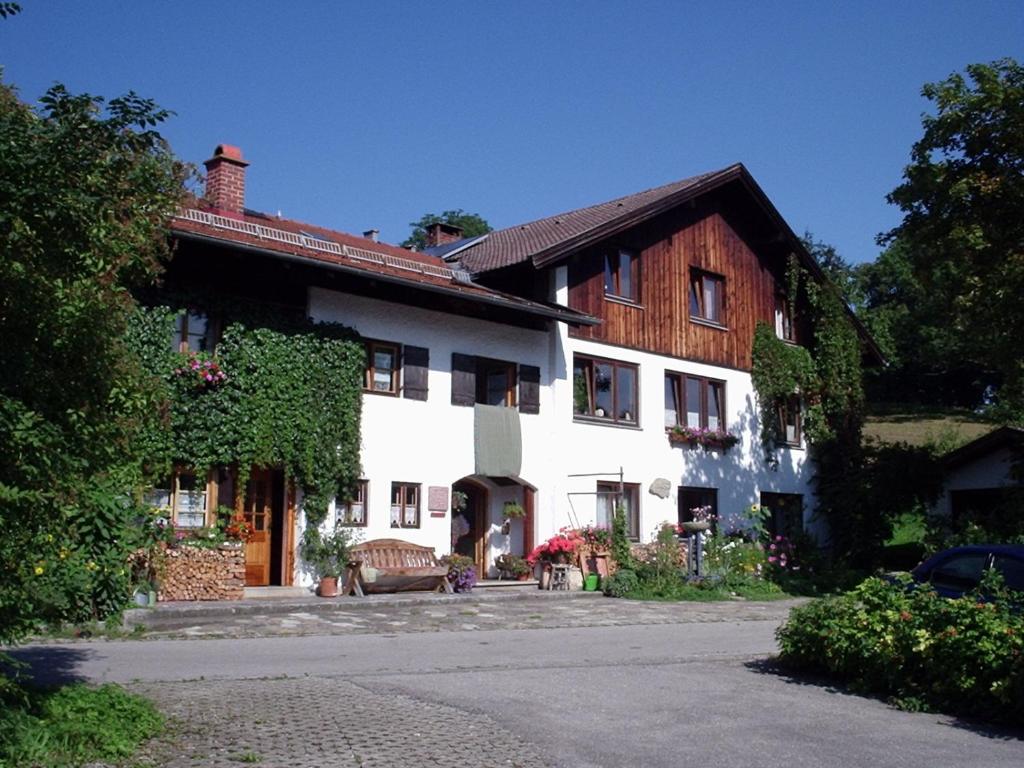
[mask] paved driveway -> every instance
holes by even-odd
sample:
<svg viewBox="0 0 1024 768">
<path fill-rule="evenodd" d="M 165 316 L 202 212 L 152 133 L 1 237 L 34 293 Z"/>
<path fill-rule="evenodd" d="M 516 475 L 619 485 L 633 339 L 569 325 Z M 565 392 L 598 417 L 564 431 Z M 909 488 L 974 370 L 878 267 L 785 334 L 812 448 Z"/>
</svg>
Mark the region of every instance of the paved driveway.
<svg viewBox="0 0 1024 768">
<path fill-rule="evenodd" d="M 1019 734 L 990 731 L 941 716 L 898 712 L 881 702 L 771 673 L 763 661 L 774 651 L 773 632 L 788 608 L 781 604 L 658 605 L 599 599 L 555 601 L 536 599 L 510 605 L 465 601 L 450 606 L 452 625 L 435 626 L 439 617 L 409 613 L 409 606 L 375 609 L 388 631 L 332 629 L 330 635 L 294 630 L 298 636 L 251 637 L 226 634 L 222 639 L 169 639 L 41 645 L 19 651 L 55 676 L 120 681 L 152 697 L 177 721 L 173 734 L 148 749 L 152 762 L 175 767 L 250 763 L 266 766 L 650 766 L 654 767 L 877 766 L 1019 766 L 1024 763 L 1024 743 Z M 512 627 L 532 616 L 548 616 L 537 628 L 504 628 L 480 613 L 504 617 Z M 558 627 L 552 616 L 566 612 L 574 618 Z M 578 611 L 589 604 L 592 622 Z"/>
</svg>

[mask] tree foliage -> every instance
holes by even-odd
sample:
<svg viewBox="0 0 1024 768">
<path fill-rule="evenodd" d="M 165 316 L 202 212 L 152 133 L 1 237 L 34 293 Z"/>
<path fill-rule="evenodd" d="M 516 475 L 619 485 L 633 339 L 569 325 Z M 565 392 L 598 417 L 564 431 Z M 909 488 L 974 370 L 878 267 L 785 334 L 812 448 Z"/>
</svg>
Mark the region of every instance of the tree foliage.
<svg viewBox="0 0 1024 768">
<path fill-rule="evenodd" d="M 447 210 L 440 214 L 429 213 L 425 214 L 416 222 L 409 222 L 412 229 L 410 236 L 402 243 L 402 247 L 414 247 L 418 250 L 423 250 L 427 245 L 427 228 L 431 225 L 438 222 L 460 227 L 465 238 L 475 237 L 491 232 L 492 228 L 484 218 L 477 214 L 468 213 L 461 209 Z"/>
<path fill-rule="evenodd" d="M 151 101 L 130 93 L 107 103 L 95 96 L 70 94 L 59 84 L 47 91 L 36 110 L 20 102 L 12 87 L 0 85 L 0 338 L 3 350 L 0 388 L 0 642 L 17 640 L 38 621 L 99 617 L 120 607 L 127 593 L 124 554 L 132 511 L 122 491 L 141 470 L 134 438 L 155 412 L 153 399 L 123 338 L 134 304 L 129 288 L 154 279 L 168 253 L 166 223 L 182 199 L 187 168 L 177 161 L 154 128 L 169 115 Z"/>
<path fill-rule="evenodd" d="M 1024 328 L 1024 224 L 1024 68 L 1010 58 L 987 64 L 974 64 L 940 82 L 925 85 L 921 94 L 935 105 L 935 113 L 923 116 L 923 135 L 912 147 L 910 164 L 904 169 L 903 181 L 887 198 L 904 212 L 902 223 L 881 238 L 908 260 L 924 301 L 912 310 L 926 337 L 946 337 L 947 343 L 937 345 L 953 360 L 959 360 L 980 370 L 995 372 L 999 398 L 1008 415 L 1024 416 L 1024 359 L 1019 350 Z"/>
</svg>

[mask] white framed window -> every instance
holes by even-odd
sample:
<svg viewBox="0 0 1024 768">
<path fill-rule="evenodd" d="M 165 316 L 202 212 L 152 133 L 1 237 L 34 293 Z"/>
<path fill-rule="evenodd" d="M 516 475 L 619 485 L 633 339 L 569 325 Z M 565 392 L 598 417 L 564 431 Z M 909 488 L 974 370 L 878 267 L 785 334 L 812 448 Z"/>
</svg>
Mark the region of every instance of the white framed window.
<svg viewBox="0 0 1024 768">
<path fill-rule="evenodd" d="M 420 485 L 415 483 L 393 482 L 391 489 L 391 528 L 420 528 Z"/>
<path fill-rule="evenodd" d="M 144 494 L 143 503 L 156 509 L 166 510 L 173 525 L 183 528 L 198 528 L 205 527 L 207 523 L 209 488 L 208 479 L 188 470 L 175 470 L 171 477 Z"/>
</svg>

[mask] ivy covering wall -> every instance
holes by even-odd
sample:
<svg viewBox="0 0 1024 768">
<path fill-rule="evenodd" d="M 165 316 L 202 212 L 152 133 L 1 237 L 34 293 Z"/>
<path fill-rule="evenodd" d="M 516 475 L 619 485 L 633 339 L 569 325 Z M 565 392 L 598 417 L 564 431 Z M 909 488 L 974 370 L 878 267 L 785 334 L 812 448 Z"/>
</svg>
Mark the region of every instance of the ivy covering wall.
<svg viewBox="0 0 1024 768">
<path fill-rule="evenodd" d="M 752 380 L 759 404 L 762 443 L 768 463 L 777 467 L 781 425 L 777 408 L 785 398 L 796 393 L 801 398 L 804 436 L 816 464 L 815 485 L 818 515 L 828 523 L 831 549 L 838 557 L 855 559 L 868 550 L 875 549 L 886 530 L 865 502 L 860 482 L 864 469 L 864 455 L 861 443 L 864 412 L 861 339 L 836 291 L 813 280 L 793 256 L 788 265 L 786 280 L 791 309 L 806 306 L 812 337 L 807 347 L 790 344 L 778 338 L 773 328 L 761 322 L 754 335 Z"/>
<path fill-rule="evenodd" d="M 281 467 L 303 490 L 307 527 L 317 527 L 325 518 L 331 499 L 349 493 L 359 476 L 361 389 L 366 350 L 355 332 L 342 325 L 260 318 L 229 321 L 217 345 L 216 353 L 183 354 L 173 350 L 176 317 L 183 311 L 163 306 L 140 309 L 129 338 L 151 376 L 151 385 L 162 392 L 165 406 L 160 419 L 142 436 L 147 474 L 153 479 L 167 474 L 176 463 L 200 469 L 227 465 L 237 467 L 239 488 L 244 487 L 251 466 Z"/>
</svg>

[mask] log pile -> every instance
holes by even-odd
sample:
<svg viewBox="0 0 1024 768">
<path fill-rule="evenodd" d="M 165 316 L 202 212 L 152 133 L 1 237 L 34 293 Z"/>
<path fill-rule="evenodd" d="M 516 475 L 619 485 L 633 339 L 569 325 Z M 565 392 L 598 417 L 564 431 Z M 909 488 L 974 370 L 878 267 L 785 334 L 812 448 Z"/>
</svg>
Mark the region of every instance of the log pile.
<svg viewBox="0 0 1024 768">
<path fill-rule="evenodd" d="M 225 545 L 218 548 L 204 548 L 189 546 L 180 546 L 164 550 L 159 578 L 158 601 L 183 601 L 233 600 L 242 599 L 245 581 L 245 562 L 244 547 Z"/>
</svg>

